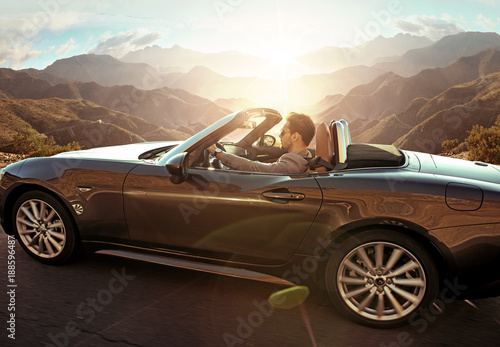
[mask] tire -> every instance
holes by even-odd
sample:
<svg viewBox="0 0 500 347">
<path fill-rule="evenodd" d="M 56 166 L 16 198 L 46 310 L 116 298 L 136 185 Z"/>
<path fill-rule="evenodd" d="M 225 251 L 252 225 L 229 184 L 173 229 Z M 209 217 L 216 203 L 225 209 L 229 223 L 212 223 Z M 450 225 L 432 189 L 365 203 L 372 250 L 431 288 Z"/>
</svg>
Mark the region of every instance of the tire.
<svg viewBox="0 0 500 347">
<path fill-rule="evenodd" d="M 12 219 L 12 223 L 16 237 L 22 247 L 30 256 L 43 263 L 50 264 L 62 264 L 70 260 L 77 252 L 79 243 L 78 239 L 72 218 L 65 207 L 57 200 L 49 194 L 39 191 L 30 191 L 21 195 L 14 204 Z"/>
<path fill-rule="evenodd" d="M 352 236 L 340 245 L 338 249 L 333 253 L 327 263 L 325 275 L 325 282 L 328 293 L 335 306 L 347 317 L 355 321 L 368 326 L 378 328 L 393 328 L 408 324 L 408 319 L 423 307 L 429 308 L 438 293 L 439 281 L 438 273 L 433 261 L 428 253 L 420 244 L 403 233 L 390 230 L 369 230 Z"/>
</svg>

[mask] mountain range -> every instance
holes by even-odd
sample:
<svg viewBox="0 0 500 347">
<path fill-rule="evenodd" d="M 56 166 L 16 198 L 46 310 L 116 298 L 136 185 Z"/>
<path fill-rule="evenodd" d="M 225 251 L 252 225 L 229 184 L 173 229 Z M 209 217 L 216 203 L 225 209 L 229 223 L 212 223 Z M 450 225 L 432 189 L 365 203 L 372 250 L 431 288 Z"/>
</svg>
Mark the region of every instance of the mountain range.
<svg viewBox="0 0 500 347">
<path fill-rule="evenodd" d="M 373 66 L 390 71 L 406 77 L 413 75 L 424 69 L 440 67 L 444 67 L 452 63 L 459 58 L 473 55 L 483 50 L 492 48 L 496 49 L 500 49 L 500 37 L 497 33 L 469 32 L 464 32 L 454 35 L 446 36 L 431 45 L 417 49 L 411 49 L 391 62 L 382 62 Z"/>
<path fill-rule="evenodd" d="M 240 71 L 264 64 L 260 57 L 232 52 L 224 52 L 212 55 L 184 49 L 178 46 L 168 49 L 154 47 L 129 54 L 121 60 L 112 57 L 89 54 L 58 60 L 43 70 L 30 69 L 22 70 L 0 69 L 0 98 L 5 105 L 0 117 L 16 121 L 17 126 L 5 131 L 0 140 L 5 143 L 17 132 L 31 128 L 38 132 L 52 132 L 59 142 L 69 139 L 68 133 L 80 140 L 84 128 L 106 127 L 125 142 L 158 139 L 168 140 L 185 138 L 230 112 L 247 107 L 260 106 L 280 108 L 279 100 L 295 110 L 311 114 L 316 122 L 344 118 L 350 122 L 354 142 L 394 143 L 404 148 L 439 153 L 441 141 L 453 136 L 462 140 L 473 124 L 492 125 L 500 112 L 494 100 L 500 63 L 500 34 L 467 32 L 445 37 L 436 42 L 408 35 L 399 35 L 390 39 L 379 38 L 354 48 L 347 54 L 345 50 L 330 47 L 302 56 L 303 62 L 317 63 L 316 71 L 334 69 L 330 58 L 339 53 L 345 56 L 340 69 L 327 73 L 305 74 L 297 78 L 274 80 L 259 76 L 235 76 L 214 71 L 225 65 L 229 70 L 250 61 Z M 40 126 L 39 117 L 50 119 L 50 112 L 54 113 L 54 127 Z M 450 119 L 460 120 L 453 128 L 441 126 Z M 59 109 L 71 116 L 65 120 Z M 38 117 L 23 117 L 31 112 Z"/>
<path fill-rule="evenodd" d="M 487 128 L 493 126 L 497 120 L 500 120 L 500 101 L 498 97 L 500 90 L 500 71 L 485 76 L 464 84 L 455 86 L 429 100 L 422 100 L 410 110 L 401 113 L 395 116 L 398 122 L 390 122 L 393 133 L 397 128 L 396 124 L 416 124 L 412 128 L 394 142 L 394 145 L 400 148 L 431 153 L 438 153 L 442 151 L 441 144 L 444 140 L 457 138 L 460 142 L 464 141 L 468 133 L 463 129 L 471 129 L 474 125 L 478 124 Z"/>
<path fill-rule="evenodd" d="M 147 47 L 137 51 L 130 52 L 121 58 L 122 61 L 132 63 L 146 63 L 153 67 L 172 72 L 187 72 L 196 66 L 204 66 L 217 73 L 231 77 L 258 76 L 265 73 L 273 63 L 269 58 L 263 58 L 267 52 L 256 52 L 252 54 L 229 51 L 217 53 L 204 53 L 184 48 L 178 45 L 168 48 L 162 48 L 158 46 Z M 430 45 L 434 42 L 427 38 L 408 34 L 399 34 L 394 37 L 388 38 L 379 36 L 372 40 L 354 47 L 327 47 L 295 57 L 296 64 L 286 67 L 294 78 L 304 74 L 330 73 L 346 67 L 358 65 L 371 65 L 384 57 L 400 56 L 409 50 L 422 48 Z"/>
<path fill-rule="evenodd" d="M 417 98 L 431 98 L 455 85 L 464 83 L 493 72 L 500 71 L 500 52 L 494 49 L 489 49 L 468 57 L 462 57 L 450 65 L 444 68 L 426 69 L 410 77 L 402 77 L 392 72 L 388 72 L 376 78 L 372 82 L 355 87 L 339 102 L 317 116 L 318 120 L 323 121 L 344 118 L 348 120 L 359 118 L 367 120 L 380 119 L 386 116 L 400 112 L 411 102 Z"/>
<path fill-rule="evenodd" d="M 204 98 L 191 94 L 183 90 L 165 87 L 151 90 L 142 90 L 129 85 L 125 85 L 109 87 L 103 86 L 95 82 L 68 82 L 54 85 L 46 81 L 36 77 L 26 72 L 7 69 L 0 69 L 0 92 L 10 98 L 19 99 L 23 98 L 38 99 L 55 98 L 88 100 L 98 105 L 140 117 L 147 121 L 166 128 L 173 128 L 198 122 L 210 123 L 229 113 L 229 111 Z"/>
</svg>

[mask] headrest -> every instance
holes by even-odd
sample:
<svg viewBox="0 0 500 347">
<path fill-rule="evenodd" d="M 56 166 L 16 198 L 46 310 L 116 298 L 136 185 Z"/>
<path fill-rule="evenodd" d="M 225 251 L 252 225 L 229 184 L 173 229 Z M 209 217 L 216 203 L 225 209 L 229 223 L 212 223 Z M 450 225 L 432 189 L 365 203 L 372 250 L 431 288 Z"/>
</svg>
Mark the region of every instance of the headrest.
<svg viewBox="0 0 500 347">
<path fill-rule="evenodd" d="M 331 135 L 330 130 L 327 124 L 323 122 L 318 125 L 316 133 L 316 156 L 320 157 L 324 160 L 330 163 L 333 155 L 333 145 L 331 141 Z"/>
</svg>

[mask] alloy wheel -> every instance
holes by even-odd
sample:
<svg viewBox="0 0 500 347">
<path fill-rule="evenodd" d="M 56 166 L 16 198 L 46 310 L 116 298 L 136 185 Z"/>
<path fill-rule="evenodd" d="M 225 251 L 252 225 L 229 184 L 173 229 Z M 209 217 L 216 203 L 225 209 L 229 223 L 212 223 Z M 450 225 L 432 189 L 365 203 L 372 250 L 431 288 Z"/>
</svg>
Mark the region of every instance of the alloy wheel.
<svg viewBox="0 0 500 347">
<path fill-rule="evenodd" d="M 341 262 L 337 274 L 337 287 L 342 300 L 351 310 L 364 317 L 376 321 L 391 321 L 407 316 L 419 306 L 425 295 L 427 283 L 425 273 L 421 263 L 410 251 L 396 244 L 384 241 L 378 241 L 360 245 L 347 254 Z"/>
<path fill-rule="evenodd" d="M 64 248 L 66 241 L 66 229 L 62 219 L 57 211 L 50 205 L 46 202 L 38 199 L 29 199 L 22 204 L 18 209 L 16 216 L 16 224 L 19 235 L 20 241 L 35 255 L 42 258 L 53 258 L 58 256 Z"/>
</svg>

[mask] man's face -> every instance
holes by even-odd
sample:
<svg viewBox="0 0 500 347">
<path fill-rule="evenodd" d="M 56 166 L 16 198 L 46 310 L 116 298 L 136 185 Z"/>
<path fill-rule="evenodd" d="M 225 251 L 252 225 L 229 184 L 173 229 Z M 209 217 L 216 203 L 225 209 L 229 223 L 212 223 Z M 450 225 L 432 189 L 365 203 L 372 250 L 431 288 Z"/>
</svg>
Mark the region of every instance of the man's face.
<svg viewBox="0 0 500 347">
<path fill-rule="evenodd" d="M 289 127 L 289 123 L 287 122 L 283 127 L 280 133 L 281 150 L 282 149 L 288 151 L 292 148 L 292 143 L 291 136 L 292 134 Z"/>
</svg>

